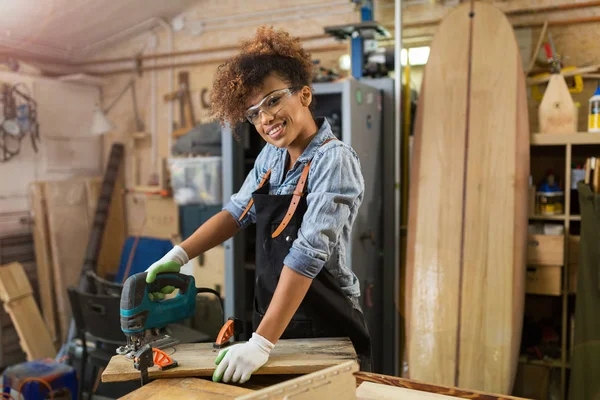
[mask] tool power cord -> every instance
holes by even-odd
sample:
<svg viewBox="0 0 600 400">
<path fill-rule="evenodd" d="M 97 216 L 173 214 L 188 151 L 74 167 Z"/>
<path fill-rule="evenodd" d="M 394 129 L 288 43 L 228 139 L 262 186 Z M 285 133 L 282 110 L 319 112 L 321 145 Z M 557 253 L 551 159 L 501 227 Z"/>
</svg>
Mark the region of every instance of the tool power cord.
<svg viewBox="0 0 600 400">
<path fill-rule="evenodd" d="M 201 288 L 196 288 L 197 290 L 197 294 L 207 293 L 215 295 L 218 299 L 221 307 L 223 322 L 224 324 L 225 319 L 225 315 L 223 299 L 222 298 L 220 292 L 210 288 L 205 288 L 199 287 Z"/>
</svg>

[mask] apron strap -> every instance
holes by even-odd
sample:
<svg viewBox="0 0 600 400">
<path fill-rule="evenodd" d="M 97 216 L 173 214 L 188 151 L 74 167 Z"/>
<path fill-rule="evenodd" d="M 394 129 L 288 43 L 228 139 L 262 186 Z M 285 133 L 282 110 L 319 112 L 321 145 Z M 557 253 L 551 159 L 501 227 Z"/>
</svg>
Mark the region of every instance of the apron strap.
<svg viewBox="0 0 600 400">
<path fill-rule="evenodd" d="M 252 206 L 254 202 L 253 198 L 251 198 L 247 206 L 242 214 L 239 218 L 240 222 L 246 215 Z M 257 189 L 261 188 L 268 180 L 270 178 L 271 170 L 269 169 L 265 175 L 263 177 L 259 185 L 258 185 Z"/>
<path fill-rule="evenodd" d="M 304 190 L 310 167 L 312 160 L 310 160 L 304 168 L 300 178 L 295 189 L 293 193 L 293 197 L 287 212 L 283 220 L 278 227 L 272 234 L 272 238 L 275 238 L 281 234 L 290 221 L 295 212 L 300 200 L 304 194 Z M 323 142 L 323 143 L 320 147 L 324 145 L 333 140 L 338 140 L 335 138 L 330 138 Z"/>
</svg>

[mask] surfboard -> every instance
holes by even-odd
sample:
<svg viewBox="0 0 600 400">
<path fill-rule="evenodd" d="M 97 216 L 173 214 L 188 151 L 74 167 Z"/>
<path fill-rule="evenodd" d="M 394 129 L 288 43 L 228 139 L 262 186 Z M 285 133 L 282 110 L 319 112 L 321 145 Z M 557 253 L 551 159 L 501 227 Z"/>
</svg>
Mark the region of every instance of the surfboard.
<svg viewBox="0 0 600 400">
<path fill-rule="evenodd" d="M 410 378 L 436 384 L 503 394 L 511 392 L 517 368 L 522 326 L 526 267 L 527 199 L 529 168 L 529 129 L 525 82 L 520 56 L 512 27 L 502 12 L 486 3 L 461 3 L 442 20 L 434 37 L 418 103 L 410 174 L 406 277 L 406 325 L 408 374 Z"/>
</svg>

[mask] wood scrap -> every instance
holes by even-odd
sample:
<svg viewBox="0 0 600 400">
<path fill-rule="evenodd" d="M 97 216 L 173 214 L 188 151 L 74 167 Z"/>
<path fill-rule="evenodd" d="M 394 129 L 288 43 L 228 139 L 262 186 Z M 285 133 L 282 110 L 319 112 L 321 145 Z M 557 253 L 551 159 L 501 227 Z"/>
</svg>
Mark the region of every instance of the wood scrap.
<svg viewBox="0 0 600 400">
<path fill-rule="evenodd" d="M 320 338 L 311 339 L 280 340 L 275 347 L 267 363 L 256 372 L 256 374 L 306 374 L 348 361 L 356 361 L 357 357 L 353 346 L 348 338 Z M 160 372 L 157 367 L 150 368 L 148 372 L 150 379 L 203 376 L 211 376 L 216 368 L 215 361 L 218 351 L 214 349 L 211 343 L 198 343 L 194 344 L 178 344 L 164 351 L 178 362 L 178 367 Z M 122 355 L 114 355 L 102 375 L 102 382 L 119 382 L 140 379 L 140 372 L 133 367 L 133 361 Z"/>
<path fill-rule="evenodd" d="M 416 390 L 424 392 L 437 393 L 464 399 L 491 400 L 520 400 L 519 398 L 510 396 L 490 393 L 485 393 L 480 391 L 463 389 L 459 388 L 422 382 L 410 379 L 372 373 L 362 372 L 358 372 L 354 374 L 359 387 L 363 382 L 371 382 L 391 386 Z"/>
<path fill-rule="evenodd" d="M 54 295 L 53 292 L 53 274 L 49 235 L 45 201 L 45 186 L 43 182 L 33 182 L 30 187 L 30 197 L 33 210 L 33 229 L 37 270 L 40 301 L 45 323 L 49 330 L 53 341 L 56 342 L 58 337 L 57 332 Z"/>
<path fill-rule="evenodd" d="M 238 400 L 282 400 L 292 398 L 296 400 L 329 399 L 352 400 L 356 399 L 356 380 L 353 374 L 358 370 L 358 364 L 352 360 L 344 363 L 289 380 L 238 398 Z"/>
<path fill-rule="evenodd" d="M 435 400 L 456 399 L 456 397 L 439 394 L 408 389 L 373 383 L 369 382 L 363 382 L 356 390 L 356 398 L 359 400 L 394 400 L 398 399 L 415 400 Z"/>
<path fill-rule="evenodd" d="M 191 400 L 199 399 L 214 400 L 225 400 L 234 399 L 249 393 L 253 393 L 252 390 L 227 384 L 213 382 L 208 380 L 196 378 L 174 378 L 172 379 L 158 379 L 149 383 L 121 398 L 121 400 Z"/>
<path fill-rule="evenodd" d="M 6 312 L 10 315 L 19 337 L 21 346 L 26 355 L 28 360 L 48 357 L 53 358 L 56 354 L 56 350 L 53 344 L 50 334 L 45 325 L 39 310 L 33 298 L 33 292 L 29 281 L 21 264 L 15 262 L 4 266 L 0 267 L 0 299 L 3 301 Z"/>
<path fill-rule="evenodd" d="M 71 316 L 71 310 L 67 294 L 67 287 L 78 285 L 90 230 L 91 222 L 88 216 L 88 205 L 85 184 L 85 180 L 81 179 L 46 182 L 46 199 L 52 255 L 55 296 L 59 326 L 59 339 L 62 343 L 66 339 Z"/>
</svg>

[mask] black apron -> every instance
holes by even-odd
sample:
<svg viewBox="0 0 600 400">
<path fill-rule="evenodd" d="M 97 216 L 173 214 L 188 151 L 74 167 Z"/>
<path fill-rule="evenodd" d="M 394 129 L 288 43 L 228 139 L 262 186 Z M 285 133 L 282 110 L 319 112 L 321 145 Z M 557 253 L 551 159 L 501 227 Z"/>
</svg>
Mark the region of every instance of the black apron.
<svg viewBox="0 0 600 400">
<path fill-rule="evenodd" d="M 343 293 L 339 284 L 328 270 L 324 266 L 313 280 L 304 299 L 281 337 L 283 339 L 329 337 L 349 337 L 352 342 L 359 357 L 362 371 L 371 372 L 371 340 L 362 312 L 354 308 L 347 296 Z M 293 216 L 281 234 L 272 239 L 272 234 L 284 218 L 294 195 L 269 195 L 269 180 L 252 194 L 256 215 L 256 271 L 253 324 L 256 331 L 271 301 L 284 265 L 284 259 L 288 254 L 300 228 L 307 206 L 306 196 L 302 196 Z"/>
</svg>

